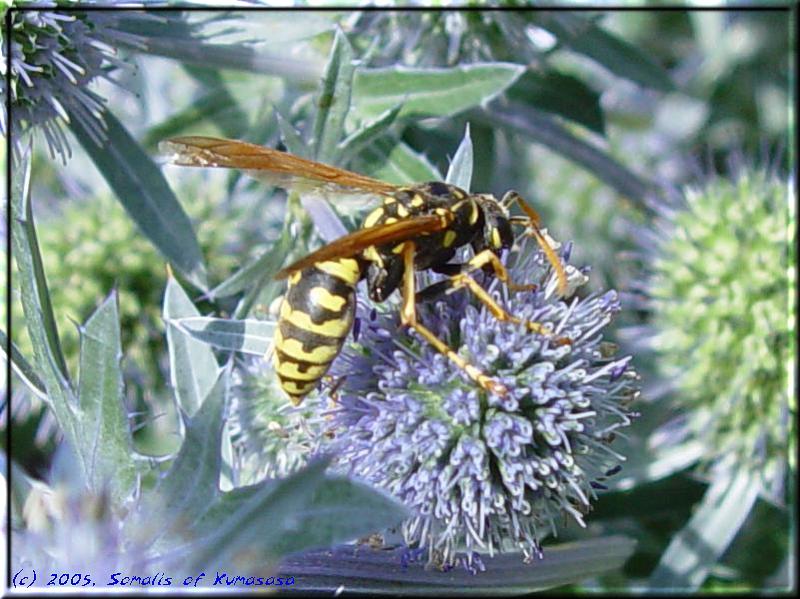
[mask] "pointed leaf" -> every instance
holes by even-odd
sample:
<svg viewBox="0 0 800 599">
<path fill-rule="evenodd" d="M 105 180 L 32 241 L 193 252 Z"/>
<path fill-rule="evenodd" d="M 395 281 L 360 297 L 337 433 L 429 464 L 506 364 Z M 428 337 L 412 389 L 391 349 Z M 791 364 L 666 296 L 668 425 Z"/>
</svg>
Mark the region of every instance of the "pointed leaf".
<svg viewBox="0 0 800 599">
<path fill-rule="evenodd" d="M 353 540 L 364 535 L 398 525 L 408 516 L 407 508 L 388 495 L 367 485 L 342 477 L 331 477 L 318 487 L 306 509 L 299 514 L 300 522 L 298 530 L 279 538 L 275 551 L 280 555 L 318 547 L 328 547 L 334 544 Z"/>
<path fill-rule="evenodd" d="M 537 71 L 527 70 L 508 91 L 507 95 L 510 99 L 571 120 L 601 135 L 605 134 L 605 121 L 600 102 L 600 94 L 594 91 L 578 78 L 552 70 Z"/>
<path fill-rule="evenodd" d="M 236 272 L 209 292 L 207 297 L 214 299 L 233 296 L 261 280 L 265 278 L 270 279 L 279 271 L 292 247 L 294 241 L 289 234 L 288 229 L 284 229 L 277 241 L 272 247 L 266 250 L 254 260 Z"/>
<path fill-rule="evenodd" d="M 549 116 L 536 109 L 513 102 L 509 102 L 502 106 L 495 103 L 484 112 L 473 112 L 474 120 L 480 120 L 494 126 L 500 125 L 517 135 L 523 136 L 543 145 L 582 166 L 612 187 L 647 211 L 651 210 L 648 205 L 659 192 L 657 184 L 635 174 L 604 151 L 577 137 Z"/>
<path fill-rule="evenodd" d="M 452 594 L 484 596 L 491 595 L 518 595 L 575 583 L 620 568 L 633 552 L 636 542 L 626 537 L 617 536 L 545 547 L 543 560 L 526 564 L 521 554 L 503 554 L 493 557 L 481 556 L 486 569 L 474 575 L 459 567 L 446 572 L 428 568 L 419 562 L 403 565 L 404 548 L 376 550 L 363 546 L 340 546 L 330 550 L 299 554 L 288 557 L 282 563 L 277 575 L 292 576 L 302 582 L 304 590 L 330 592 L 341 590 L 352 592 L 412 595 Z"/>
<path fill-rule="evenodd" d="M 207 344 L 193 338 L 184 331 L 177 328 L 171 323 L 175 320 L 186 317 L 199 317 L 200 314 L 175 278 L 169 276 L 164 298 L 163 317 L 166 324 L 167 339 L 170 362 L 170 380 L 178 404 L 186 415 L 192 417 L 200 407 L 204 397 L 208 395 L 209 391 L 218 381 L 220 370 L 216 357 Z"/>
<path fill-rule="evenodd" d="M 195 285 L 206 290 L 206 274 L 201 252 L 190 221 L 158 168 L 124 127 L 107 109 L 102 115 L 106 126 L 107 141 L 101 145 L 97 144 L 88 130 L 84 128 L 80 119 L 71 118 L 70 128 L 108 183 L 127 212 L 147 237 L 162 254 Z"/>
<path fill-rule="evenodd" d="M 201 342 L 223 350 L 237 351 L 245 353 L 263 356 L 271 348 L 276 322 L 272 321 L 250 319 L 240 320 L 197 316 L 180 318 L 170 321 L 171 325 Z"/>
<path fill-rule="evenodd" d="M 334 158 L 336 147 L 342 136 L 345 119 L 350 108 L 351 94 L 355 69 L 352 50 L 349 43 L 343 33 L 337 29 L 327 68 L 316 100 L 317 108 L 313 130 L 314 158 L 319 161 L 330 163 Z"/>
<path fill-rule="evenodd" d="M 28 289 L 32 294 L 27 300 L 23 293 L 23 307 L 27 323 L 32 320 L 39 321 L 32 331 L 29 324 L 29 332 L 35 348 L 37 344 L 47 349 L 46 356 L 58 370 L 59 377 L 68 382 L 70 378 L 61 346 L 48 288 L 34 223 L 30 190 L 31 167 L 28 152 L 12 174 L 12 232 L 16 227 L 18 235 L 14 237 L 15 242 L 13 255 L 16 257 L 23 281 L 33 283 Z M 42 344 L 37 343 L 41 338 Z"/>
<path fill-rule="evenodd" d="M 634 46 L 603 29 L 585 17 L 567 12 L 552 12 L 542 11 L 535 13 L 535 19 L 541 26 L 549 31 L 573 50 L 589 57 L 605 67 L 615 75 L 629 79 L 642 85 L 663 91 L 671 91 L 675 87 L 668 73 L 657 63 L 647 55 Z"/>
<path fill-rule="evenodd" d="M 685 527 L 673 538 L 650 579 L 650 589 L 689 592 L 697 590 L 741 528 L 755 503 L 761 488 L 761 474 L 744 468 L 730 476 L 718 476 L 709 487 L 703 500 Z"/>
<path fill-rule="evenodd" d="M 317 231 L 326 242 L 332 241 L 347 234 L 348 230 L 344 225 L 335 210 L 327 200 L 322 198 L 310 195 L 301 197 L 301 204 L 311 217 Z"/>
<path fill-rule="evenodd" d="M 17 375 L 35 396 L 44 401 L 48 401 L 45 386 L 33 367 L 24 356 L 15 343 L 11 342 L 10 347 L 11 356 L 10 356 L 12 368 Z M 9 340 L 4 331 L 0 330 L 0 346 L 4 356 L 9 359 L 6 350 L 9 344 Z"/>
<path fill-rule="evenodd" d="M 308 503 L 288 520 L 273 522 L 272 527 L 275 534 L 271 543 L 261 545 L 266 554 L 277 556 L 318 547 L 328 547 L 334 544 L 352 540 L 369 533 L 397 525 L 408 515 L 405 508 L 389 496 L 364 484 L 339 476 L 328 476 L 308 495 Z M 197 524 L 197 531 L 207 531 L 262 493 L 265 485 L 271 485 L 274 489 L 281 481 L 273 480 L 256 485 L 239 488 L 225 494 L 215 506 L 211 508 Z"/>
<path fill-rule="evenodd" d="M 281 139 L 289 152 L 301 157 L 308 157 L 308 143 L 302 139 L 300 134 L 280 113 L 276 111 L 276 116 L 281 136 Z"/>
<path fill-rule="evenodd" d="M 152 539 L 155 549 L 165 549 L 181 541 L 196 520 L 212 505 L 220 493 L 218 484 L 221 466 L 221 436 L 224 423 L 223 416 L 229 390 L 230 369 L 222 370 L 215 384 L 203 400 L 201 407 L 187 423 L 185 437 L 177 456 L 168 471 L 159 482 L 154 491 L 142 503 L 137 517 L 131 521 L 134 529 L 151 525 L 155 513 L 158 517 L 156 521 L 163 523 Z"/>
<path fill-rule="evenodd" d="M 415 118 L 452 116 L 464 110 L 484 104 L 497 96 L 514 83 L 525 70 L 524 66 L 511 63 L 479 63 L 443 69 L 395 67 L 376 69 L 359 69 L 356 74 L 353 91 L 353 110 L 364 120 L 375 118 L 402 102 L 400 117 L 411 117 Z"/>
<path fill-rule="evenodd" d="M 197 99 L 180 111 L 173 114 L 168 118 L 148 130 L 142 140 L 142 146 L 152 151 L 156 149 L 159 142 L 165 139 L 182 135 L 189 131 L 196 130 L 199 124 L 205 121 L 209 121 L 221 126 L 226 137 L 235 138 L 241 136 L 241 128 L 247 124 L 246 115 L 240 114 L 236 107 L 235 101 L 224 86 L 210 91 Z M 239 127 L 234 127 L 231 123 L 238 123 Z"/>
<path fill-rule="evenodd" d="M 320 485 L 325 481 L 324 472 L 329 463 L 329 459 L 317 459 L 300 471 L 284 479 L 266 482 L 256 486 L 254 491 L 237 490 L 222 497 L 240 499 L 231 506 L 222 498 L 220 504 L 211 507 L 212 518 L 198 521 L 197 532 L 208 532 L 197 542 L 198 546 L 190 557 L 194 568 L 203 568 L 214 564 L 227 562 L 246 551 L 257 561 L 276 556 L 276 548 L 284 535 L 299 534 L 302 521 L 300 516 L 311 501 Z"/>
<path fill-rule="evenodd" d="M 385 136 L 378 139 L 362 151 L 356 160 L 356 170 L 366 173 L 374 177 L 391 183 L 400 184 L 419 183 L 429 181 L 440 181 L 442 177 L 435 167 L 423 156 L 417 153 L 406 144 L 392 137 Z"/>
<path fill-rule="evenodd" d="M 26 325 L 33 348 L 35 369 L 46 390 L 46 399 L 67 439 L 74 444 L 80 437 L 78 429 L 77 400 L 69 382 L 56 328 L 32 217 L 30 190 L 30 149 L 27 149 L 20 162 L 12 161 L 11 216 L 12 254 L 17 264 L 21 299 Z"/>
<path fill-rule="evenodd" d="M 471 184 L 473 167 L 473 147 L 470 135 L 469 124 L 468 122 L 464 136 L 451 162 L 445 181 L 463 189 L 469 192 Z"/>
<path fill-rule="evenodd" d="M 78 395 L 81 411 L 79 417 L 81 437 L 75 449 L 84 456 L 90 489 L 97 492 L 109 487 L 113 499 L 119 504 L 130 493 L 136 480 L 136 469 L 133 456 L 132 438 L 124 405 L 124 392 L 120 361 L 122 354 L 120 339 L 120 326 L 116 292 L 112 292 L 80 329 L 80 373 Z"/>
<path fill-rule="evenodd" d="M 386 111 L 373 120 L 367 123 L 354 132 L 341 142 L 338 147 L 337 158 L 342 156 L 345 160 L 355 156 L 376 139 L 387 133 L 389 129 L 396 119 L 402 108 L 402 103 Z"/>
</svg>

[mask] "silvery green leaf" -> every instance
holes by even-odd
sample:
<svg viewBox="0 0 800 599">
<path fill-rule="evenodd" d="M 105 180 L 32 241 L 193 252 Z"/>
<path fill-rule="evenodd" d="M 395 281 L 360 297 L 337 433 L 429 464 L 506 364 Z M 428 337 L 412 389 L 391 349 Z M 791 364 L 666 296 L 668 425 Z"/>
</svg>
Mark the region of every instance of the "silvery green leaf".
<svg viewBox="0 0 800 599">
<path fill-rule="evenodd" d="M 384 112 L 376 118 L 360 127 L 339 144 L 337 156 L 347 158 L 353 157 L 375 140 L 387 132 L 396 119 L 402 108 L 402 103 Z"/>
<path fill-rule="evenodd" d="M 626 537 L 615 536 L 544 547 L 544 560 L 526 564 L 521 554 L 501 554 L 494 557 L 480 556 L 486 570 L 474 575 L 458 567 L 444 573 L 420 563 L 403 564 L 404 548 L 386 549 L 372 549 L 366 546 L 340 546 L 330 550 L 292 555 L 282 562 L 278 574 L 283 576 L 292 575 L 303 581 L 304 589 L 311 591 L 334 592 L 338 590 L 353 593 L 418 595 L 451 594 L 483 596 L 516 595 L 535 592 L 578 582 L 620 568 L 634 551 L 635 541 Z"/>
<path fill-rule="evenodd" d="M 168 280 L 163 303 L 163 318 L 166 325 L 167 340 L 170 362 L 170 382 L 173 388 L 177 402 L 184 414 L 190 417 L 194 415 L 200 407 L 204 398 L 219 379 L 220 368 L 212 350 L 207 344 L 192 337 L 172 324 L 176 319 L 201 316 L 199 312 L 175 278 L 170 276 Z"/>
<path fill-rule="evenodd" d="M 271 348 L 276 322 L 272 321 L 251 319 L 240 320 L 198 316 L 194 316 L 172 320 L 170 324 L 196 339 L 200 343 L 224 350 L 235 351 L 262 356 Z"/>
<path fill-rule="evenodd" d="M 289 234 L 288 229 L 284 229 L 275 244 L 266 250 L 262 254 L 239 270 L 234 273 L 227 279 L 208 292 L 208 298 L 215 299 L 232 296 L 264 279 L 272 279 L 280 269 L 293 244 L 293 240 Z"/>
<path fill-rule="evenodd" d="M 46 390 L 44 384 L 41 380 L 33 367 L 24 356 L 15 343 L 11 342 L 10 347 L 11 354 L 10 356 L 12 369 L 33 394 L 40 399 L 46 401 L 47 399 Z M 6 349 L 9 343 L 9 340 L 4 331 L 0 330 L 0 346 L 4 356 L 8 359 L 9 357 L 6 353 Z"/>
<path fill-rule="evenodd" d="M 400 184 L 418 183 L 428 181 L 440 181 L 442 177 L 435 167 L 423 156 L 417 153 L 405 143 L 391 136 L 383 136 L 364 149 L 355 160 L 355 169 L 361 172 L 367 173 L 371 176 L 391 183 Z"/>
<path fill-rule="evenodd" d="M 35 230 L 32 213 L 30 193 L 30 148 L 19 159 L 12 162 L 11 199 L 11 220 L 12 254 L 17 264 L 21 303 L 24 311 L 26 325 L 34 352 L 34 367 L 46 390 L 47 402 L 70 443 L 76 444 L 80 436 L 77 399 L 69 381 L 64 358 L 61 350 Z M 84 475 L 86 470 L 82 462 Z"/>
<path fill-rule="evenodd" d="M 503 127 L 516 135 L 528 138 L 535 143 L 539 143 L 582 166 L 623 195 L 649 211 L 648 201 L 659 192 L 656 184 L 632 172 L 604 151 L 577 137 L 548 115 L 536 109 L 512 101 L 502 105 L 494 103 L 484 111 L 472 113 L 473 120 L 480 120 L 490 125 Z"/>
<path fill-rule="evenodd" d="M 585 17 L 569 12 L 552 12 L 542 11 L 534 14 L 536 22 L 556 36 L 560 41 L 575 51 L 585 55 L 599 63 L 615 75 L 629 79 L 644 86 L 664 91 L 672 91 L 675 86 L 667 72 L 646 54 L 631 44 L 603 29 Z"/>
<path fill-rule="evenodd" d="M 356 74 L 353 91 L 353 110 L 364 120 L 375 118 L 398 104 L 403 104 L 399 116 L 418 118 L 451 116 L 467 109 L 482 105 L 499 95 L 515 82 L 526 69 L 521 64 L 499 63 L 479 63 L 443 69 L 425 68 L 409 68 L 400 66 L 377 69 L 359 69 Z"/>
<path fill-rule="evenodd" d="M 281 139 L 289 152 L 301 157 L 308 157 L 308 143 L 302 139 L 300 134 L 280 113 L 276 111 L 276 116 L 281 136 Z"/>
<path fill-rule="evenodd" d="M 249 119 L 228 89 L 219 72 L 201 68 L 187 66 L 186 70 L 205 85 L 205 93 L 192 101 L 184 108 L 149 129 L 142 140 L 142 145 L 149 150 L 154 150 L 160 141 L 167 138 L 193 133 L 201 122 L 211 122 L 222 131 L 223 135 L 230 138 L 238 138 L 247 130 Z"/>
<path fill-rule="evenodd" d="M 469 123 L 467 123 L 464 136 L 450 164 L 445 182 L 458 186 L 466 191 L 470 191 L 472 177 L 473 163 L 473 147 L 470 135 Z"/>
<path fill-rule="evenodd" d="M 328 201 L 322 198 L 311 195 L 303 195 L 301 198 L 301 204 L 311 217 L 317 231 L 326 242 L 332 241 L 347 234 L 348 231 L 334 209 Z"/>
<path fill-rule="evenodd" d="M 362 483 L 339 476 L 326 476 L 307 497 L 307 504 L 286 521 L 273 521 L 272 527 L 274 534 L 269 544 L 263 543 L 265 551 L 272 555 L 278 556 L 313 548 L 327 547 L 337 543 L 349 541 L 378 530 L 397 525 L 407 516 L 407 510 L 391 497 Z M 262 491 L 264 484 L 279 485 L 281 481 L 268 481 L 263 484 L 240 488 L 225 494 L 204 516 L 197 524 L 197 530 L 202 531 L 210 528 L 238 510 Z"/>
<path fill-rule="evenodd" d="M 316 111 L 313 129 L 314 160 L 329 163 L 333 161 L 337 145 L 342 136 L 345 119 L 350 108 L 350 103 L 354 72 L 353 53 L 349 43 L 341 30 L 337 30 L 324 77 L 316 99 Z"/>
<path fill-rule="evenodd" d="M 745 522 L 761 490 L 761 473 L 742 468 L 728 476 L 716 475 L 699 506 L 683 529 L 674 536 L 649 580 L 649 588 L 655 591 L 692 592 L 699 588 Z"/>
<path fill-rule="evenodd" d="M 173 35 L 155 35 L 151 33 L 147 39 L 147 53 L 170 58 L 192 65 L 209 68 L 234 70 L 254 73 L 260 76 L 269 75 L 282 78 L 299 85 L 312 86 L 316 84 L 322 75 L 323 67 L 319 62 L 308 58 L 295 58 L 282 54 L 275 54 L 263 49 L 243 44 L 224 44 L 204 43 L 196 39 L 178 39 Z"/>
<path fill-rule="evenodd" d="M 299 516 L 301 521 L 294 534 L 288 534 L 278 540 L 276 551 L 280 556 L 312 548 L 332 546 L 333 544 L 349 541 L 376 531 L 399 525 L 408 515 L 407 509 L 396 500 L 383 492 L 367 485 L 344 477 L 329 477 L 317 489 L 307 507 Z"/>
<path fill-rule="evenodd" d="M 544 70 L 527 70 L 508 91 L 507 95 L 510 99 L 565 118 L 582 125 L 602 136 L 605 132 L 605 119 L 600 103 L 600 94 L 591 89 L 586 83 L 576 77 L 555 70 L 548 69 Z"/>
<path fill-rule="evenodd" d="M 56 323 L 53 311 L 34 224 L 30 191 L 31 163 L 29 148 L 19 163 L 13 162 L 12 183 L 12 202 L 11 206 L 13 255 L 15 256 L 23 283 L 30 283 L 23 288 L 23 307 L 30 336 L 33 343 L 38 362 L 45 358 L 57 370 L 58 378 L 68 387 L 69 375 L 61 347 Z M 38 348 L 42 353 L 36 353 Z"/>
<path fill-rule="evenodd" d="M 245 487 L 218 496 L 218 501 L 200 514 L 210 513 L 214 516 L 207 520 L 197 519 L 196 524 L 196 533 L 206 533 L 197 538 L 194 549 L 189 557 L 192 567 L 199 569 L 212 567 L 220 563 L 230 563 L 235 559 L 242 568 L 252 567 L 275 555 L 275 550 L 285 535 L 299 534 L 303 514 L 325 480 L 324 472 L 329 462 L 328 458 L 314 460 L 306 467 L 285 479 L 265 481 L 249 491 Z M 246 559 L 254 560 L 251 564 L 244 563 Z M 233 497 L 233 505 L 228 504 Z"/>
<path fill-rule="evenodd" d="M 87 481 L 91 490 L 97 493 L 107 488 L 116 502 L 120 503 L 131 491 L 136 481 L 136 469 L 133 457 L 132 439 L 124 404 L 124 392 L 120 360 L 122 356 L 120 337 L 120 326 L 116 292 L 112 292 L 80 329 L 80 372 L 78 395 L 80 408 L 79 417 L 81 435 L 77 449 L 85 458 Z"/>
<path fill-rule="evenodd" d="M 221 463 L 221 435 L 224 422 L 223 415 L 229 391 L 230 368 L 222 369 L 214 385 L 203 399 L 199 409 L 186 423 L 184 439 L 177 456 L 154 490 L 145 497 L 136 516 L 125 523 L 133 530 L 152 528 L 149 538 L 155 551 L 164 551 L 181 543 L 187 530 L 208 508 L 219 495 L 219 482 Z M 152 526 L 154 522 L 161 523 L 156 527 Z"/>
<path fill-rule="evenodd" d="M 206 289 L 206 273 L 201 251 L 189 219 L 176 198 L 159 169 L 124 127 L 107 109 L 103 114 L 106 130 L 107 141 L 101 145 L 97 144 L 91 133 L 82 126 L 80 119 L 75 118 L 70 121 L 70 128 L 116 195 L 127 212 L 145 235 L 163 255 L 194 284 L 202 289 Z"/>
</svg>

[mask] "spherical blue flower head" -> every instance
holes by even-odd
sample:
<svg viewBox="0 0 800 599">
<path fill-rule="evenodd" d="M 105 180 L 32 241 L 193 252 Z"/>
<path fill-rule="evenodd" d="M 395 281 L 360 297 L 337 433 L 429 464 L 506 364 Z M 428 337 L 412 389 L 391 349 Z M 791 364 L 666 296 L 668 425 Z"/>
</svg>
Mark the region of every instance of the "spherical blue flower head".
<svg viewBox="0 0 800 599">
<path fill-rule="evenodd" d="M 38 6 L 57 10 L 40 10 L 12 13 L 12 30 L 10 35 L 11 103 L 15 130 L 11 132 L 17 151 L 20 146 L 20 135 L 34 126 L 43 131 L 52 155 L 59 154 L 64 160 L 69 153 L 69 146 L 62 125 L 76 118 L 98 142 L 105 138 L 101 116 L 105 100 L 87 86 L 98 77 L 108 78 L 107 66 L 122 64 L 116 56 L 115 45 L 121 41 L 136 41 L 138 37 L 116 29 L 120 18 L 114 13 L 72 13 L 58 12 L 56 2 L 41 2 Z M 0 118 L 0 130 L 5 135 L 7 127 L 3 114 Z M 0 51 L 3 67 L 6 62 L 4 43 Z M 5 99 L 5 89 L 0 95 Z"/>
<path fill-rule="evenodd" d="M 543 253 L 531 242 L 525 242 L 510 262 L 513 281 L 537 284 L 535 291 L 511 293 L 496 279 L 487 286 L 490 294 L 514 316 L 552 327 L 553 337 L 531 332 L 525 325 L 501 321 L 463 289 L 418 307 L 418 319 L 463 358 L 506 386 L 508 393 L 503 397 L 480 389 L 466 373 L 413 332 L 406 332 L 399 326 L 396 309 L 360 304 L 357 340 L 347 345 L 333 367 L 333 376 L 341 378 L 331 407 L 320 420 L 329 432 L 341 468 L 391 492 L 415 513 L 403 526 L 403 535 L 408 546 L 428 548 L 428 560 L 446 568 L 459 560 L 462 553 L 471 566 L 475 553 L 522 549 L 527 559 L 540 553 L 540 541 L 555 529 L 555 520 L 565 511 L 581 524 L 595 494 L 592 485 L 623 459 L 608 447 L 617 429 L 630 424 L 627 406 L 636 393 L 636 375 L 629 367 L 630 358 L 611 359 L 611 345 L 602 341 L 601 332 L 620 308 L 616 292 L 565 300 L 557 298 L 555 276 Z M 571 289 L 585 282 L 584 274 L 568 266 Z M 555 337 L 570 338 L 570 344 L 554 343 Z"/>
</svg>

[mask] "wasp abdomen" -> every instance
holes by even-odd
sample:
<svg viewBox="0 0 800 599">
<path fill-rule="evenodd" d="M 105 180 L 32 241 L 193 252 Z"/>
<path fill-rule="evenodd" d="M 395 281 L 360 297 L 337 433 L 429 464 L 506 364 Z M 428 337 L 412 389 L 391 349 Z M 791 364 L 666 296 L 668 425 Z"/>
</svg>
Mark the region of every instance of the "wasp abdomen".
<svg viewBox="0 0 800 599">
<path fill-rule="evenodd" d="M 360 265 L 356 259 L 343 258 L 318 263 L 291 276 L 286 294 L 281 304 L 279 318 L 274 339 L 274 365 L 282 388 L 296 406 L 315 387 L 339 352 L 345 339 L 352 328 L 355 304 L 355 288 L 362 275 Z"/>
</svg>

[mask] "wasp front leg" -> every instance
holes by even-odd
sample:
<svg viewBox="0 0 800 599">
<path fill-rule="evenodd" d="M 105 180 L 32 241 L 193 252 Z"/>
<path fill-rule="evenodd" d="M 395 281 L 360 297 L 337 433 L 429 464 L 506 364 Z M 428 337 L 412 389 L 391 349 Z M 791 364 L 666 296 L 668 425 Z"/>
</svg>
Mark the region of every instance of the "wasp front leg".
<svg viewBox="0 0 800 599">
<path fill-rule="evenodd" d="M 462 272 L 456 275 L 466 274 L 480 269 L 487 265 L 491 266 L 497 278 L 506 285 L 507 288 L 513 291 L 527 291 L 536 289 L 536 284 L 518 284 L 511 281 L 510 274 L 497 255 L 490 249 L 486 249 L 473 256 L 462 268 Z"/>
<path fill-rule="evenodd" d="M 438 351 L 460 368 L 481 387 L 489 392 L 504 396 L 508 392 L 505 386 L 489 377 L 458 355 L 432 332 L 417 321 L 416 312 L 416 303 L 414 257 L 416 248 L 414 242 L 406 241 L 403 245 L 404 274 L 402 291 L 403 301 L 401 309 L 401 321 L 403 325 L 411 327 L 416 331 Z"/>
<path fill-rule="evenodd" d="M 498 278 L 511 288 L 508 278 L 508 272 L 496 256 L 488 249 L 476 255 L 467 264 L 459 265 L 461 271 L 450 276 L 447 280 L 436 283 L 419 292 L 417 299 L 426 299 L 461 288 L 466 288 L 482 303 L 487 307 L 494 317 L 501 321 L 524 325 L 531 331 L 548 337 L 553 335 L 552 330 L 541 323 L 521 319 L 510 314 L 499 305 L 490 294 L 473 279 L 469 273 L 479 269 L 487 264 L 491 264 L 495 268 Z M 554 340 L 556 345 L 565 345 L 570 343 L 570 339 L 561 337 Z"/>
</svg>

